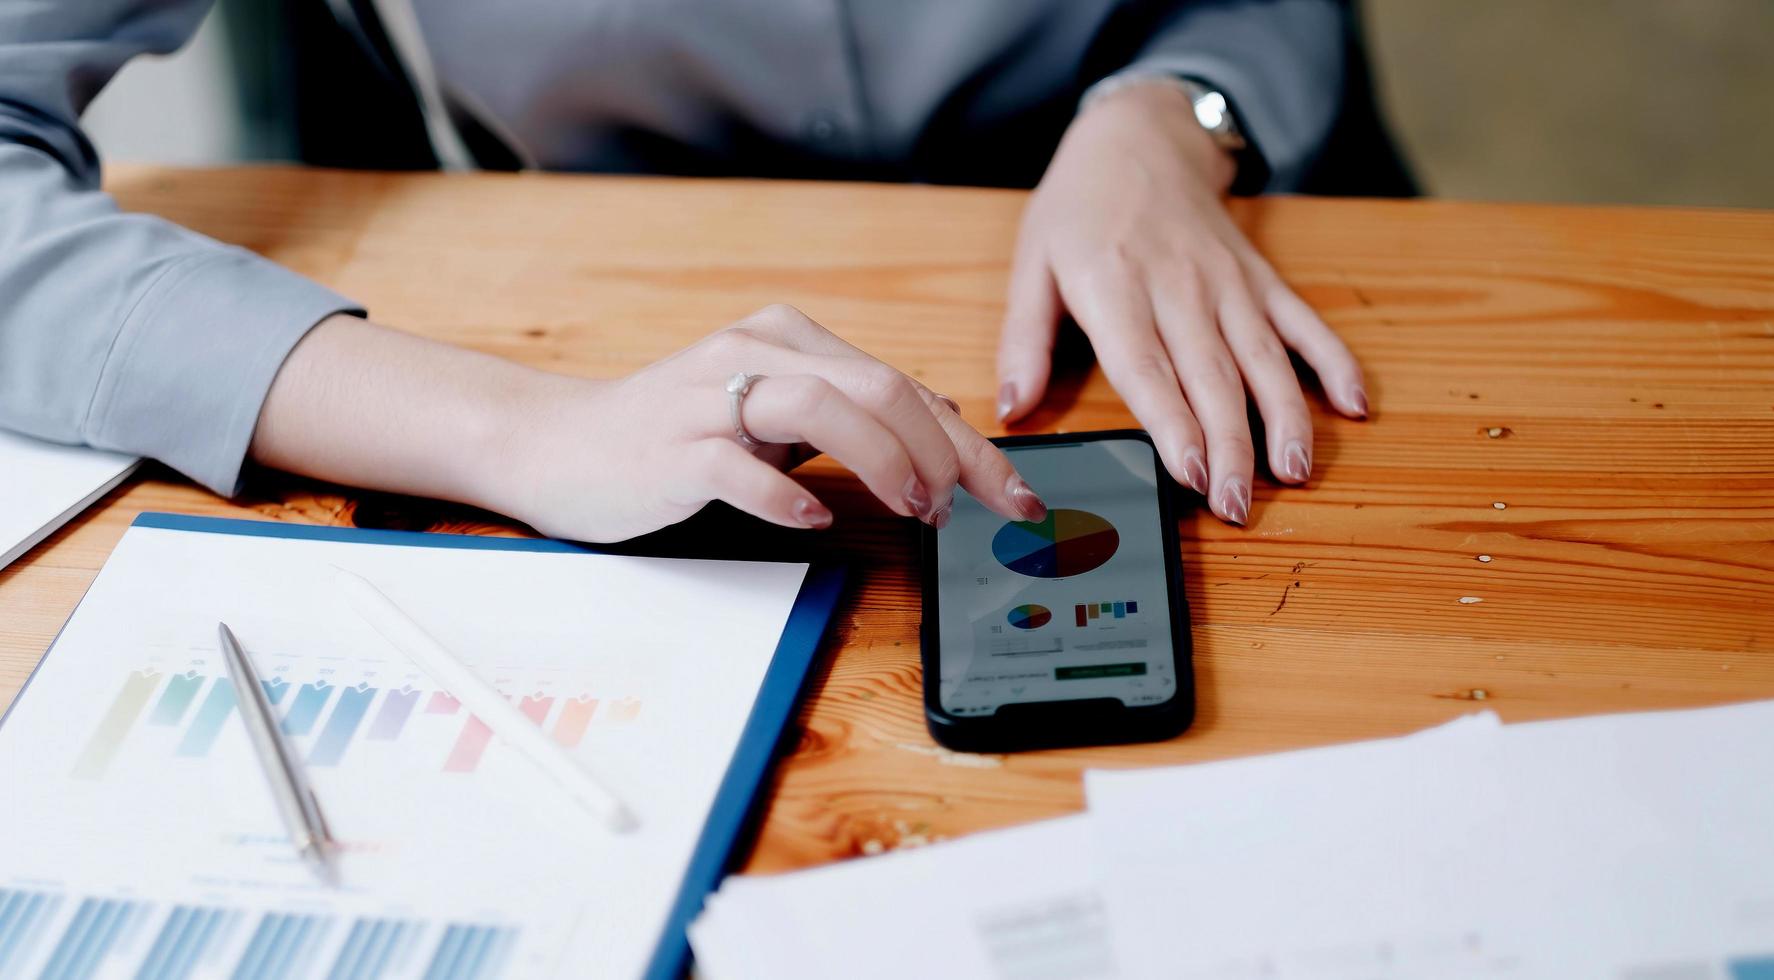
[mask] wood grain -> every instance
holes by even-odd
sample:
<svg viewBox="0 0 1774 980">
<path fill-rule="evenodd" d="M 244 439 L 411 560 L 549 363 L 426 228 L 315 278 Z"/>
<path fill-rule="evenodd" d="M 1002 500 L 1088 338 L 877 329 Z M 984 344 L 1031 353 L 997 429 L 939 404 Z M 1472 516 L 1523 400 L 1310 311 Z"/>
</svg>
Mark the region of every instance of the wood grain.
<svg viewBox="0 0 1774 980">
<path fill-rule="evenodd" d="M 1774 695 L 1774 213 L 1276 199 L 1238 202 L 1235 214 L 1290 282 L 1340 331 L 1367 366 L 1376 417 L 1364 425 L 1317 414 L 1317 471 L 1309 489 L 1259 483 L 1251 528 L 1231 529 L 1197 511 L 1180 522 L 1202 704 L 1195 728 L 1172 743 L 1009 756 L 958 756 L 936 749 L 921 725 L 912 530 L 871 503 L 853 480 L 819 462 L 809 472 L 841 517 L 817 548 L 848 558 L 859 570 L 792 756 L 783 767 L 751 867 L 772 871 L 1076 810 L 1082 768 L 1187 762 L 1403 732 L 1484 705 L 1510 720 L 1721 702 Z M 958 401 L 976 423 L 990 419 L 993 347 L 1021 196 L 1012 192 L 857 185 L 523 176 L 368 175 L 283 169 L 120 169 L 109 182 L 123 202 L 264 253 L 361 299 L 382 322 L 560 371 L 609 377 L 631 370 L 769 302 L 790 303 Z M 517 533 L 489 514 L 267 476 L 242 501 L 223 501 L 153 467 L 0 576 L 0 701 L 11 699 L 131 518 L 145 508 L 317 522 Z M 1082 430 L 1132 422 L 1098 373 L 1069 371 L 1027 430 Z"/>
</svg>

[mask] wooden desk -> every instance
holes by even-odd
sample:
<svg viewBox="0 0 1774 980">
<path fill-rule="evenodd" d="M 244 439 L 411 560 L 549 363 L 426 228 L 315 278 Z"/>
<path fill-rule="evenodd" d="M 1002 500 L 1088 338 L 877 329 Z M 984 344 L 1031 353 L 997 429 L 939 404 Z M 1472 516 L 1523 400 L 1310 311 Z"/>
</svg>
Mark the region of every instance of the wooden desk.
<svg viewBox="0 0 1774 980">
<path fill-rule="evenodd" d="M 813 477 L 840 512 L 826 545 L 858 563 L 860 587 L 839 616 L 830 662 L 804 715 L 805 733 L 783 772 L 751 867 L 778 870 L 1077 810 L 1083 767 L 1178 763 L 1400 733 L 1484 706 L 1511 720 L 1774 697 L 1774 214 L 1276 199 L 1241 202 L 1237 214 L 1290 282 L 1324 313 L 1366 363 L 1377 417 L 1365 426 L 1317 414 L 1317 471 L 1309 490 L 1260 483 L 1248 531 L 1193 512 L 1181 524 L 1201 706 L 1194 730 L 1170 744 L 1010 756 L 956 756 L 935 748 L 921 722 L 912 528 L 871 503 L 853 481 L 816 464 Z M 769 302 L 786 301 L 959 401 L 976 422 L 991 418 L 993 348 L 1021 194 L 957 189 L 519 176 L 386 176 L 274 169 L 199 171 L 122 169 L 110 181 L 123 202 L 265 253 L 364 301 L 380 321 L 556 370 L 617 376 Z M 133 516 L 147 509 L 304 521 L 504 531 L 490 516 L 275 477 L 231 504 L 155 467 L 0 575 L 0 704 L 11 699 Z M 1132 421 L 1099 374 L 1068 378 L 1030 429 L 1101 429 Z"/>
</svg>

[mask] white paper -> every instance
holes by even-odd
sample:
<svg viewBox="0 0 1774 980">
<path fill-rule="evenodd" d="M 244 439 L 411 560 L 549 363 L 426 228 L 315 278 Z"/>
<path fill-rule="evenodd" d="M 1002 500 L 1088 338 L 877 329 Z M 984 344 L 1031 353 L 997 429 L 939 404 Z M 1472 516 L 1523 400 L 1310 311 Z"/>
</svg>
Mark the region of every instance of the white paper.
<svg viewBox="0 0 1774 980">
<path fill-rule="evenodd" d="M 26 930 L 33 945 L 0 954 L 0 977 L 37 974 L 88 915 L 79 949 L 101 949 L 95 976 L 149 974 L 157 943 L 197 953 L 188 973 L 163 966 L 164 976 L 228 976 L 258 950 L 292 976 L 423 975 L 439 960 L 466 977 L 634 977 L 645 967 L 801 583 L 807 566 L 371 545 L 131 528 L 0 730 L 0 893 L 0 919 L 8 899 L 55 906 Z M 358 619 L 332 587 L 333 564 L 364 576 L 546 728 L 638 814 L 639 831 L 608 833 L 548 780 L 434 692 L 425 675 Z M 344 842 L 343 888 L 331 893 L 296 861 L 237 713 L 215 647 L 216 621 L 227 621 L 278 697 L 285 722 L 307 730 L 295 738 L 334 834 Z"/>
<path fill-rule="evenodd" d="M 1106 914 L 1094 884 L 1085 817 L 1077 816 L 973 835 L 962 839 L 788 874 L 729 878 L 690 931 L 699 973 L 706 980 L 793 980 L 799 978 L 997 977 L 1006 980 L 1080 980 L 1120 976 Z"/>
<path fill-rule="evenodd" d="M 1101 885 L 1129 975 L 1141 977 L 1242 978 L 1374 978 L 1504 976 L 1646 980 L 1740 980 L 1774 971 L 1774 703 L 1748 706 L 1507 726 L 1464 721 L 1410 737 L 1183 768 L 1088 774 L 1086 784 Z"/>
<path fill-rule="evenodd" d="M 119 483 L 140 463 L 135 457 L 42 442 L 0 430 L 0 569 L 6 566 Z"/>
</svg>

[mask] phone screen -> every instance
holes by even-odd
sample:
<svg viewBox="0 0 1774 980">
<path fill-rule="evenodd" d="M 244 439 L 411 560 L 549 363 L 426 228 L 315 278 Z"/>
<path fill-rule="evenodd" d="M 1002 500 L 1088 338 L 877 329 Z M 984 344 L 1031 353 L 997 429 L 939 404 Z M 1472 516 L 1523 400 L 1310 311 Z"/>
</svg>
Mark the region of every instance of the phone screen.
<svg viewBox="0 0 1774 980">
<path fill-rule="evenodd" d="M 1006 521 L 963 491 L 957 491 L 951 523 L 937 534 L 940 705 L 955 717 L 985 716 L 1010 703 L 1114 698 L 1131 708 L 1159 704 L 1175 696 L 1177 684 L 1163 535 L 1175 532 L 1161 525 L 1157 461 L 1153 447 L 1137 438 L 1005 447 L 1013 463 L 1051 509 L 1041 523 Z"/>
</svg>

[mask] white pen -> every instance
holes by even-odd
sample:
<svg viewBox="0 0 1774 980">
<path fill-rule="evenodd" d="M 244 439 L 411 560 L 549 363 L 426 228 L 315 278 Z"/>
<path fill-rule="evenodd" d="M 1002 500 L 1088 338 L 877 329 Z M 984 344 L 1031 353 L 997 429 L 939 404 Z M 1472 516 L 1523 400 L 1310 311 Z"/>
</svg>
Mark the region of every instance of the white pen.
<svg viewBox="0 0 1774 980">
<path fill-rule="evenodd" d="M 418 664 L 445 692 L 456 699 L 496 735 L 555 780 L 568 795 L 604 822 L 609 829 L 619 832 L 631 829 L 638 824 L 626 806 L 496 690 L 422 628 L 372 583 L 360 576 L 335 566 L 336 581 L 355 611 L 386 640 Z"/>
</svg>

